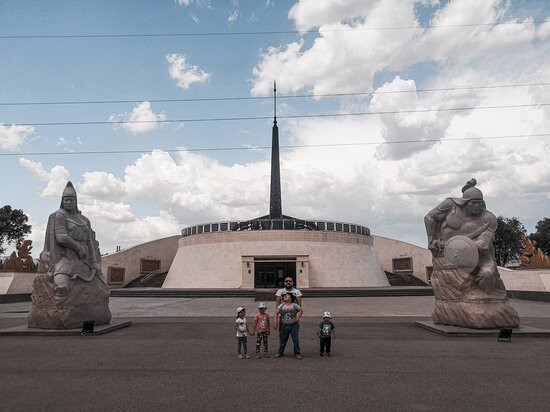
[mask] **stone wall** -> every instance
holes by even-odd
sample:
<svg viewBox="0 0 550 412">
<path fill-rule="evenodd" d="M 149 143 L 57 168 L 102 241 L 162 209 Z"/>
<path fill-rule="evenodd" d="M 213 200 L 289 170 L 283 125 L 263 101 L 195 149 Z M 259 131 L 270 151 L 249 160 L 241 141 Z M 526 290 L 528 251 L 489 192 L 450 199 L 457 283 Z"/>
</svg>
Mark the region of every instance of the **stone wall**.
<svg viewBox="0 0 550 412">
<path fill-rule="evenodd" d="M 426 282 L 428 281 L 427 268 L 432 266 L 432 254 L 428 249 L 413 245 L 405 242 L 380 236 L 373 236 L 373 244 L 375 252 L 381 264 L 384 271 L 390 272 L 394 272 L 393 267 L 393 259 L 409 257 L 412 258 L 412 275 Z"/>
<path fill-rule="evenodd" d="M 142 274 L 142 260 L 160 260 L 160 267 L 159 272 L 168 272 L 178 248 L 178 240 L 181 236 L 177 235 L 141 244 L 119 252 L 103 256 L 101 264 L 103 274 L 108 283 L 109 287 L 121 287 L 138 277 Z M 114 283 L 110 282 L 109 267 L 116 268 L 124 268 L 124 283 Z"/>
</svg>

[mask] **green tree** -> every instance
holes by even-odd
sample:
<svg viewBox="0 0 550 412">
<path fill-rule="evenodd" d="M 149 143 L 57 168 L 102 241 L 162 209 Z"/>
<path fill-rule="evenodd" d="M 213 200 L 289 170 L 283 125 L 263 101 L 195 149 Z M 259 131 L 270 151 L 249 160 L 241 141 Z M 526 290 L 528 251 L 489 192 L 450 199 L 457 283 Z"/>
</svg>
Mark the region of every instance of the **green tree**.
<svg viewBox="0 0 550 412">
<path fill-rule="evenodd" d="M 530 237 L 531 239 L 536 241 L 539 248 L 543 250 L 547 255 L 550 254 L 550 218 L 544 218 L 537 223 L 536 228 L 536 232 L 531 234 Z"/>
<path fill-rule="evenodd" d="M 12 242 L 22 241 L 26 235 L 31 232 L 31 226 L 27 224 L 28 218 L 21 209 L 12 209 L 11 206 L 7 205 L 0 209 L 0 256 L 5 252 L 4 243 L 8 244 Z"/>
<path fill-rule="evenodd" d="M 495 259 L 498 266 L 504 266 L 509 262 L 520 257 L 522 253 L 522 249 L 521 238 L 526 235 L 526 231 L 523 225 L 516 217 L 506 218 L 499 216 L 497 219 L 498 224 L 493 244 L 495 252 Z"/>
</svg>

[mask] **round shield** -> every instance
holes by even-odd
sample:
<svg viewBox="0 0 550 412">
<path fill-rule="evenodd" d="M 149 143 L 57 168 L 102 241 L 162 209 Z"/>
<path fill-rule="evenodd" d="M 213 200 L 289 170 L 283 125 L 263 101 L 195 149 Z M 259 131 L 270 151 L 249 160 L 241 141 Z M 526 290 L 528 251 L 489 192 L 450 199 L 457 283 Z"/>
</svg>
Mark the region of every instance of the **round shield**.
<svg viewBox="0 0 550 412">
<path fill-rule="evenodd" d="M 456 266 L 463 269 L 468 272 L 472 272 L 477 267 L 479 259 L 479 254 L 477 246 L 473 240 L 468 237 L 460 235 L 456 235 L 447 241 L 444 250 L 444 258 L 451 263 Z"/>
</svg>

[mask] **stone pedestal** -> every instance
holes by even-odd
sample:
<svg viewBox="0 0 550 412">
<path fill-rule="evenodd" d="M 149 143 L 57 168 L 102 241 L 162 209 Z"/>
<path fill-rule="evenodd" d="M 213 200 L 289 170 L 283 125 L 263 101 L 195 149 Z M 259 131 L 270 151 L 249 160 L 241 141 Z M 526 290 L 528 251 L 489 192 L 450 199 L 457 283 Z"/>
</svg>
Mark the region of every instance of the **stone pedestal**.
<svg viewBox="0 0 550 412">
<path fill-rule="evenodd" d="M 433 258 L 433 270 L 431 281 L 436 299 L 432 316 L 434 323 L 439 324 L 452 325 L 478 329 L 512 327 L 518 327 L 520 322 L 518 313 L 513 306 L 509 303 L 504 285 L 501 279 L 497 279 L 497 286 L 492 294 L 487 294 L 478 287 L 473 276 L 464 270 L 453 265 L 441 257 Z"/>
<path fill-rule="evenodd" d="M 28 317 L 28 327 L 46 329 L 65 329 L 78 328 L 82 326 L 83 321 L 94 321 L 96 325 L 110 324 L 111 314 L 108 306 L 110 293 L 104 282 L 96 276 L 89 283 L 78 278 L 71 281 L 70 291 L 66 297 L 59 297 L 54 294 L 54 284 L 50 275 L 40 275 L 35 278 L 32 295 L 32 307 Z"/>
</svg>

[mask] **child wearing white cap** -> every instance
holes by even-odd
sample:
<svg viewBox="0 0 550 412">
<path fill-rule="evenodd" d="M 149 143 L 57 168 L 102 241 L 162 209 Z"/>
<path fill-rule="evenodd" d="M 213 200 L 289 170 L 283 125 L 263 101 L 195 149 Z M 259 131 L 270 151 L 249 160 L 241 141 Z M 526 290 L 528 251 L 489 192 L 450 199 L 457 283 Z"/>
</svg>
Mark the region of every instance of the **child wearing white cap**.
<svg viewBox="0 0 550 412">
<path fill-rule="evenodd" d="M 244 307 L 237 307 L 237 314 L 238 316 L 236 320 L 235 327 L 237 340 L 238 358 L 241 359 L 245 358 L 248 359 L 251 357 L 247 354 L 247 332 L 252 335 L 247 325 L 245 316 L 246 312 Z M 242 354 L 241 351 L 241 346 L 242 348 Z"/>
<path fill-rule="evenodd" d="M 327 357 L 331 357 L 331 339 L 332 335 L 336 340 L 336 335 L 334 330 L 335 326 L 332 321 L 332 313 L 326 310 L 323 314 L 323 321 L 319 325 L 319 330 L 316 332 L 320 339 L 320 356 L 325 356 L 325 352 Z"/>
<path fill-rule="evenodd" d="M 267 359 L 269 357 L 268 350 L 268 336 L 270 333 L 270 318 L 266 311 L 266 304 L 261 301 L 258 307 L 259 313 L 256 314 L 254 320 L 255 322 L 253 330 L 253 334 L 256 333 L 256 354 L 258 359 L 261 359 L 260 348 L 263 342 L 264 351 L 264 355 Z"/>
</svg>

